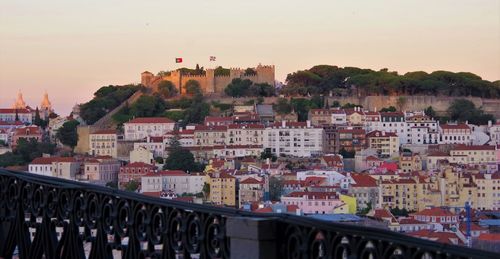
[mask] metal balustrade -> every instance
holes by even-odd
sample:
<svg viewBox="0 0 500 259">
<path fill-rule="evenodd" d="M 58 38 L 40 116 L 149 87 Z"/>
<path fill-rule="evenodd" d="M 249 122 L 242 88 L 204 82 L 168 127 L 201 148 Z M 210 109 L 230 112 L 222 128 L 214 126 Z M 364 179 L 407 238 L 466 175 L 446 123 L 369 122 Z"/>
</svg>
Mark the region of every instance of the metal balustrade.
<svg viewBox="0 0 500 259">
<path fill-rule="evenodd" d="M 353 225 L 327 222 L 299 216 L 284 214 L 258 214 L 231 209 L 194 204 L 149 197 L 134 193 L 62 179 L 0 169 L 0 258 L 11 258 L 15 256 L 22 258 L 110 258 L 117 256 L 124 258 L 496 258 L 499 254 L 458 246 L 448 245 L 411 237 L 390 231 Z"/>
</svg>

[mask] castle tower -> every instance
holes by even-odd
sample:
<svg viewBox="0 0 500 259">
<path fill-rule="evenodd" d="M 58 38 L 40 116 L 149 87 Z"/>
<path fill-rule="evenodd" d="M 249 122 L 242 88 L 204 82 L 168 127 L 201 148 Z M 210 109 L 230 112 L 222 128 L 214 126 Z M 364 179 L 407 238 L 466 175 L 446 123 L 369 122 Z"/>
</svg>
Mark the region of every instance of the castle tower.
<svg viewBox="0 0 500 259">
<path fill-rule="evenodd" d="M 266 83 L 270 85 L 275 86 L 275 66 L 273 65 L 263 65 L 259 64 L 255 69 L 257 73 L 258 78 L 257 79 L 258 83 Z"/>
<path fill-rule="evenodd" d="M 17 96 L 17 100 L 15 102 L 13 106 L 14 109 L 25 109 L 27 105 L 26 104 L 24 100 L 23 101 L 23 96 L 21 92 L 19 91 Z"/>
<path fill-rule="evenodd" d="M 40 106 L 41 108 L 41 110 L 46 111 L 52 111 L 52 109 L 51 102 L 49 100 L 47 91 L 46 93 L 45 91 L 43 99 Z"/>
<path fill-rule="evenodd" d="M 142 73 L 141 74 L 141 84 L 144 86 L 149 87 L 152 79 L 154 76 L 151 72 L 147 71 L 146 71 Z"/>
<path fill-rule="evenodd" d="M 215 91 L 215 70 L 213 69 L 206 69 L 205 73 L 206 79 L 206 84 L 207 82 L 206 89 L 206 93 L 214 93 Z"/>
</svg>

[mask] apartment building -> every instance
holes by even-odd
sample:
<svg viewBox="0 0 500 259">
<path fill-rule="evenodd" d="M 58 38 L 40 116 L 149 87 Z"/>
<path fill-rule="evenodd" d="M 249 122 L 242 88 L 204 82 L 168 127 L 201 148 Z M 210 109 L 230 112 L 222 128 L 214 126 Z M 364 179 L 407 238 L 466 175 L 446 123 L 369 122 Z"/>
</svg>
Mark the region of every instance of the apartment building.
<svg viewBox="0 0 500 259">
<path fill-rule="evenodd" d="M 166 133 L 174 130 L 175 126 L 175 122 L 167 118 L 163 117 L 142 117 L 133 119 L 128 122 L 124 123 L 124 140 L 140 140 L 144 139 L 149 136 L 159 137 L 162 136 Z"/>
<path fill-rule="evenodd" d="M 309 121 L 305 122 L 289 122 L 281 121 L 283 122 L 273 124 L 264 130 L 264 148 L 269 150 L 278 156 L 285 155 L 299 157 L 308 157 L 321 155 L 323 153 L 324 129 L 313 125 Z"/>
<path fill-rule="evenodd" d="M 393 132 L 389 132 L 381 131 L 376 130 L 366 134 L 367 147 L 376 150 L 378 155 L 381 157 L 393 157 L 399 155 L 399 138 L 397 134 Z"/>
<path fill-rule="evenodd" d="M 90 154 L 93 156 L 110 156 L 116 159 L 117 155 L 117 140 L 118 138 L 116 130 L 100 130 L 90 134 Z"/>
<path fill-rule="evenodd" d="M 236 189 L 236 178 L 228 174 L 228 173 L 216 171 L 206 175 L 206 182 L 209 183 L 210 187 L 209 201 L 217 205 L 223 205 L 235 207 L 238 204 L 236 198 L 237 198 Z"/>
<path fill-rule="evenodd" d="M 469 125 L 462 123 L 456 124 L 452 124 L 440 124 L 438 129 L 440 134 L 439 144 L 460 144 L 471 145 L 473 140 L 472 135 L 472 131 Z"/>
</svg>

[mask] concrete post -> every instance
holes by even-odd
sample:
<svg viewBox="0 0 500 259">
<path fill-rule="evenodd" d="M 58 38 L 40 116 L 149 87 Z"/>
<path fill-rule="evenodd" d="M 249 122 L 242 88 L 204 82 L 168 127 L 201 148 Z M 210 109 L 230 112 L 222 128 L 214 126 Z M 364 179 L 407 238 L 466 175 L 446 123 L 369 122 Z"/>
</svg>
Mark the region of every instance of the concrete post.
<svg viewBox="0 0 500 259">
<path fill-rule="evenodd" d="M 226 222 L 226 235 L 230 238 L 231 248 L 230 252 L 231 258 L 246 259 L 244 258 L 253 259 L 266 259 L 277 258 L 277 246 L 276 239 L 277 223 L 276 219 L 270 218 L 259 218 L 237 217 L 231 217 Z"/>
</svg>

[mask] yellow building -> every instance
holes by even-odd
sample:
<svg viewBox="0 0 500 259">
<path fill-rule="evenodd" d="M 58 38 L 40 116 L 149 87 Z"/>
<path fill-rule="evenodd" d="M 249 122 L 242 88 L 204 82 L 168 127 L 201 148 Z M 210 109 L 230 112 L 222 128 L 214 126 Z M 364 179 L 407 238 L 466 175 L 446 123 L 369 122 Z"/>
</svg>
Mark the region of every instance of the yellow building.
<svg viewBox="0 0 500 259">
<path fill-rule="evenodd" d="M 419 195 L 417 188 L 418 182 L 413 179 L 394 179 L 396 180 L 382 181 L 380 185 L 381 187 L 379 202 L 382 208 L 390 209 L 397 208 L 401 209 L 405 209 L 409 211 L 417 211 L 419 207 L 418 203 L 423 197 Z"/>
<path fill-rule="evenodd" d="M 117 134 L 115 130 L 101 130 L 90 134 L 90 151 L 91 155 L 96 156 L 110 156 L 116 159 L 117 155 Z"/>
<path fill-rule="evenodd" d="M 399 155 L 399 138 L 396 133 L 392 132 L 388 132 L 375 130 L 366 134 L 367 144 L 368 148 L 375 149 L 380 156 L 385 157 L 393 157 Z"/>
<path fill-rule="evenodd" d="M 217 205 L 235 206 L 237 205 L 236 196 L 237 198 L 236 191 L 236 178 L 226 173 L 216 171 L 207 174 L 207 183 L 209 183 L 210 187 L 209 201 Z"/>
<path fill-rule="evenodd" d="M 342 200 L 346 205 L 347 203 L 348 209 L 348 214 L 355 214 L 357 211 L 357 203 L 356 198 L 355 198 L 351 196 L 341 194 L 339 198 L 340 198 L 341 202 Z"/>
<path fill-rule="evenodd" d="M 399 166 L 401 170 L 402 171 L 406 173 L 417 171 L 421 171 L 422 169 L 422 160 L 419 154 L 405 154 L 403 153 L 399 158 Z"/>
</svg>

